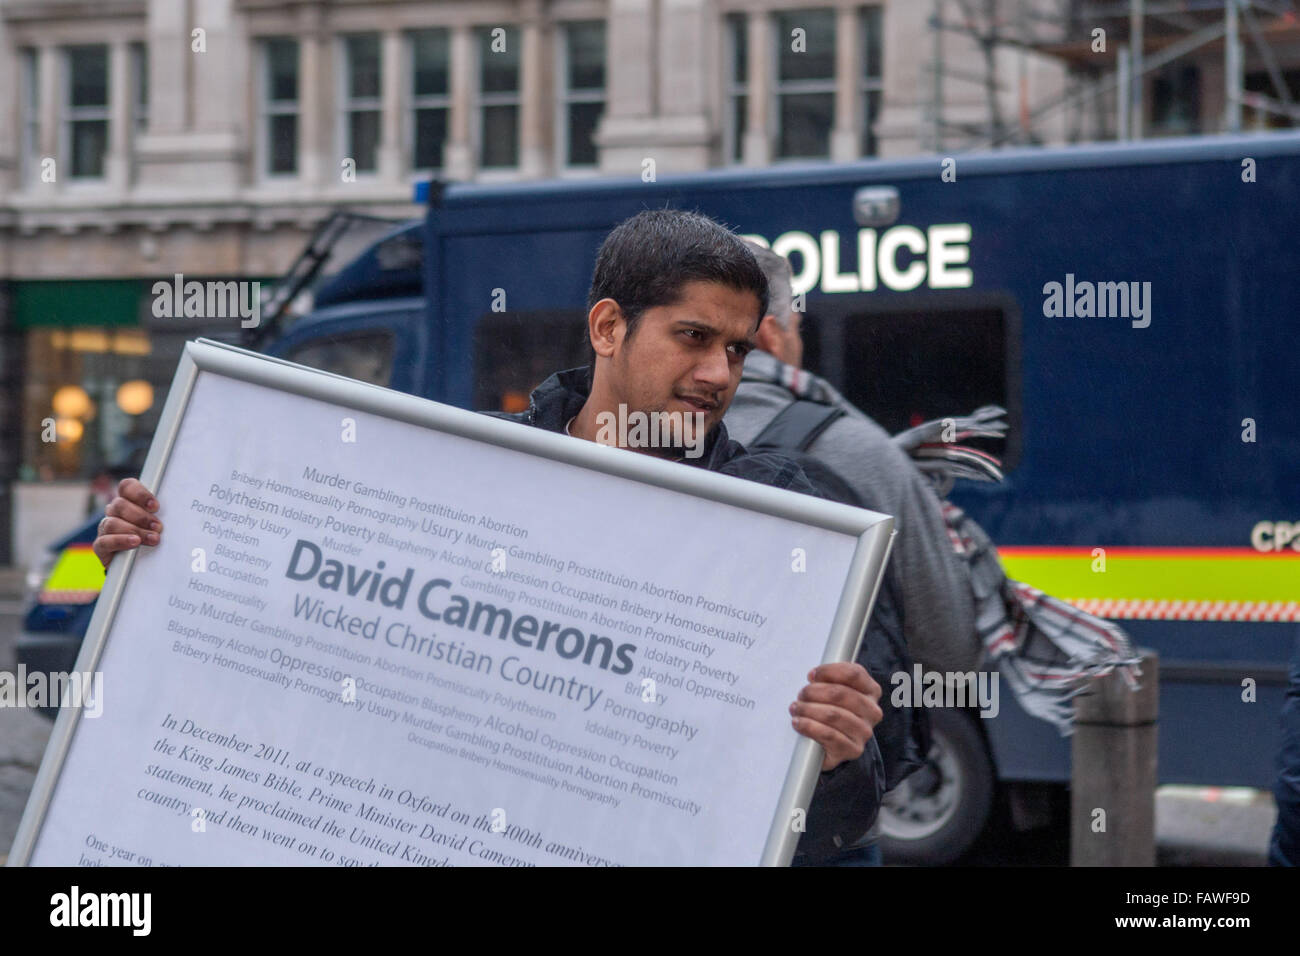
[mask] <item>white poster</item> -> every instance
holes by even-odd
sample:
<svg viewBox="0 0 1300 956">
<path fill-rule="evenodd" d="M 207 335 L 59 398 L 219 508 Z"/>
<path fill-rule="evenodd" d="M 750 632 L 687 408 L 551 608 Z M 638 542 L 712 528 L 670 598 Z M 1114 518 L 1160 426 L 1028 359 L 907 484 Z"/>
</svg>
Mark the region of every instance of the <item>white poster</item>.
<svg viewBox="0 0 1300 956">
<path fill-rule="evenodd" d="M 157 486 L 163 544 L 137 552 L 101 641 L 102 716 L 68 720 L 61 764 L 47 770 L 44 816 L 28 808 L 31 862 L 40 865 L 500 865 L 757 864 L 763 856 L 800 743 L 787 710 L 813 667 L 825 659 L 859 537 L 283 390 L 198 370 Z M 342 391 L 368 388 L 277 363 Z M 599 448 L 598 455 L 643 459 L 627 451 Z"/>
</svg>

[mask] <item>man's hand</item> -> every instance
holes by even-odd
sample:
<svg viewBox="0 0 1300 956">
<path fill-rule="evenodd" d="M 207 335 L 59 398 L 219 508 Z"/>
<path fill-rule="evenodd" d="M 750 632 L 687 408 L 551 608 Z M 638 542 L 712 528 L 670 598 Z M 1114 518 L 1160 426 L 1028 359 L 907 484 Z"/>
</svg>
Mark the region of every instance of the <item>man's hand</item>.
<svg viewBox="0 0 1300 956">
<path fill-rule="evenodd" d="M 863 753 L 876 725 L 884 716 L 879 704 L 882 689 L 861 664 L 845 662 L 821 665 L 808 673 L 809 683 L 800 691 L 798 700 L 789 707 L 795 730 L 821 744 L 825 752 L 821 770 L 826 773 L 843 762 L 856 759 Z"/>
<path fill-rule="evenodd" d="M 117 496 L 109 502 L 105 510 L 105 517 L 99 524 L 97 536 L 92 548 L 106 570 L 116 552 L 131 550 L 143 542 L 153 546 L 159 543 L 162 524 L 152 514 L 159 509 L 159 504 L 152 494 L 137 478 L 126 478 L 119 483 Z"/>
</svg>

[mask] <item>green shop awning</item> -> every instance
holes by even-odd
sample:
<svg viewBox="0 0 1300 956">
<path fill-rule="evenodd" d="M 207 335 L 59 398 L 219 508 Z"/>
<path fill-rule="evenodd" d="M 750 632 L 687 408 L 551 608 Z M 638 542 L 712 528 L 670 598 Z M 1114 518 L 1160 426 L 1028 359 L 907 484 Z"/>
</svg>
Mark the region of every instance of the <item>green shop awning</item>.
<svg viewBox="0 0 1300 956">
<path fill-rule="evenodd" d="M 123 280 L 21 280 L 12 282 L 14 324 L 18 328 L 80 327 L 134 327 L 140 324 L 140 301 L 149 288 L 147 280 L 127 279 Z"/>
</svg>

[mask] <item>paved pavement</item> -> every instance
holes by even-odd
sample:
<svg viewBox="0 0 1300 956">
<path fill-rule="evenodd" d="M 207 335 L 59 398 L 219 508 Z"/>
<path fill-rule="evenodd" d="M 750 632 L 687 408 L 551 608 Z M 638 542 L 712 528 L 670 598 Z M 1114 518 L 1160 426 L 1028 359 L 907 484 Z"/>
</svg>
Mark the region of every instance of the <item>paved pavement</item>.
<svg viewBox="0 0 1300 956">
<path fill-rule="evenodd" d="M 0 707 L 0 860 L 8 854 L 52 727 L 52 722 L 25 708 Z M 21 624 L 21 604 L 11 600 L 0 600 L 0 670 L 12 673 L 15 667 L 14 648 L 17 634 Z"/>
<path fill-rule="evenodd" d="M 1161 866 L 1240 866 L 1263 865 L 1275 811 L 1271 795 L 1264 792 L 1237 788 L 1165 787 L 1157 794 L 1157 826 L 1158 860 Z M 52 727 L 52 722 L 27 709 L 0 707 L 0 862 L 8 854 Z M 968 863 L 1062 865 L 1068 862 L 1068 842 L 1061 833 L 1040 830 L 1017 835 L 975 855 Z M 0 669 L 13 672 L 15 640 L 21 624 L 19 603 L 0 599 Z"/>
<path fill-rule="evenodd" d="M 12 844 L 52 726 L 51 722 L 30 711 L 5 709 L 0 710 L 0 861 L 6 856 Z"/>
<path fill-rule="evenodd" d="M 1163 787 L 1157 795 L 1157 828 L 1158 862 L 1165 866 L 1261 866 L 1266 864 L 1268 842 L 1276 817 L 1276 807 L 1271 793 L 1245 788 Z"/>
</svg>

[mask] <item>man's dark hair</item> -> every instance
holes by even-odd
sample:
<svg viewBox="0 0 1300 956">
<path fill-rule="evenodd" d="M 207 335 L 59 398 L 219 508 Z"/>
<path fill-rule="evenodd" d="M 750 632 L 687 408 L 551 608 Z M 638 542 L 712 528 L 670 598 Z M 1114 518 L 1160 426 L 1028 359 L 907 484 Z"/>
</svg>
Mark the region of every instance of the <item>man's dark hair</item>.
<svg viewBox="0 0 1300 956">
<path fill-rule="evenodd" d="M 767 312 L 769 291 L 767 278 L 746 243 L 723 225 L 699 213 L 666 209 L 643 211 L 616 226 L 605 239 L 598 253 L 588 298 L 588 311 L 604 297 L 617 301 L 627 321 L 627 339 L 631 339 L 641 316 L 648 309 L 678 303 L 688 281 L 717 282 L 736 290 L 753 292 L 760 302 L 755 318 L 756 325 Z"/>
</svg>

